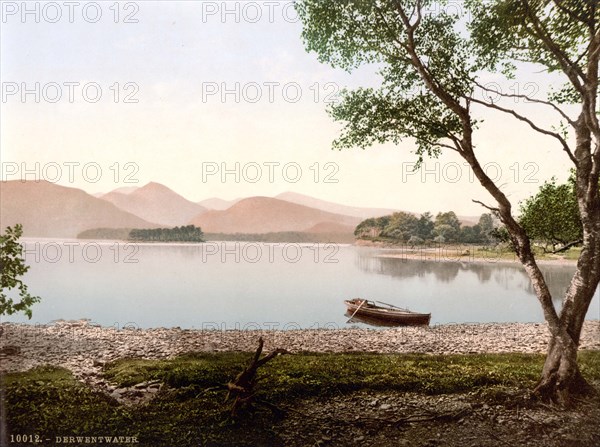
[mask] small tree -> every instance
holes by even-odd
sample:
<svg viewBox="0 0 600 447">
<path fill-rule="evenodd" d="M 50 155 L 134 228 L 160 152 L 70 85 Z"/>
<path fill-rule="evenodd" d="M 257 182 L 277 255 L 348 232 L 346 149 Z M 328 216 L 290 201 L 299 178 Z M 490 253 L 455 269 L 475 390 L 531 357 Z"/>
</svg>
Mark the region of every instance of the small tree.
<svg viewBox="0 0 600 447">
<path fill-rule="evenodd" d="M 521 214 L 518 220 L 532 239 L 552 246 L 552 252 L 556 253 L 566 250 L 571 247 L 582 242 L 583 231 L 577 203 L 577 198 L 573 186 L 573 182 L 557 185 L 555 178 L 543 184 L 537 194 L 527 199 L 521 206 Z"/>
<path fill-rule="evenodd" d="M 422 238 L 412 235 L 407 242 L 408 245 L 412 247 L 416 246 L 417 245 L 421 245 L 425 242 L 424 241 Z"/>
<path fill-rule="evenodd" d="M 495 228 L 494 221 L 492 214 L 488 213 L 483 213 L 480 217 L 478 225 L 483 242 L 489 242 L 492 238 L 492 234 Z"/>
<path fill-rule="evenodd" d="M 28 293 L 27 285 L 20 278 L 29 270 L 29 266 L 26 265 L 23 257 L 23 246 L 17 241 L 22 235 L 22 226 L 18 224 L 13 227 L 7 227 L 4 235 L 0 236 L 0 315 L 10 315 L 19 312 L 24 312 L 30 320 L 32 316 L 31 306 L 35 303 L 40 301 L 40 297 L 32 296 Z M 15 303 L 13 297 L 9 296 L 14 289 L 18 290 L 20 301 Z"/>
</svg>

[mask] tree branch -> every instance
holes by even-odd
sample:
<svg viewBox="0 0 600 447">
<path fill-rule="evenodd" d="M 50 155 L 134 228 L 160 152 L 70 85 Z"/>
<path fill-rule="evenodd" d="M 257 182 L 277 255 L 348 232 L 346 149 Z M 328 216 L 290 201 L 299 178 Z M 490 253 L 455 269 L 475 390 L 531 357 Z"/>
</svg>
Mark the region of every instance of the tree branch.
<svg viewBox="0 0 600 447">
<path fill-rule="evenodd" d="M 559 113 L 562 117 L 566 119 L 569 124 L 574 127 L 576 123 L 573 119 L 569 117 L 566 113 L 557 106 L 549 101 L 546 101 L 532 98 L 526 95 L 520 94 L 509 94 L 505 93 L 486 87 L 474 80 L 472 82 L 477 86 L 483 90 L 490 92 L 492 92 L 504 97 L 515 98 L 521 98 L 533 103 L 541 104 L 549 106 Z"/>
<path fill-rule="evenodd" d="M 478 204 L 491 211 L 495 213 L 499 213 L 499 208 L 489 206 L 480 201 L 473 199 L 472 200 L 473 202 Z"/>
<path fill-rule="evenodd" d="M 511 109 L 507 109 L 494 104 L 479 100 L 471 97 L 470 100 L 478 104 L 512 115 L 519 120 L 526 123 L 533 129 L 542 134 L 554 137 L 556 139 L 560 142 L 564 150 L 568 155 L 571 160 L 575 166 L 578 166 L 578 162 L 564 138 L 557 133 L 541 128 L 534 123 L 528 118 L 522 115 Z"/>
<path fill-rule="evenodd" d="M 589 22 L 584 16 L 577 14 L 562 4 L 562 0 L 553 0 L 553 3 L 561 10 L 574 20 L 578 21 L 586 25 L 589 25 Z"/>
<path fill-rule="evenodd" d="M 584 74 L 580 67 L 571 61 L 565 53 L 552 38 L 532 9 L 528 0 L 522 0 L 523 3 L 528 16 L 536 32 L 532 33 L 526 25 L 524 28 L 527 32 L 534 37 L 540 39 L 545 45 L 547 50 L 551 52 L 556 58 L 562 69 L 578 92 L 583 95 L 584 93 L 582 82 L 585 78 Z"/>
<path fill-rule="evenodd" d="M 469 118 L 468 113 L 465 108 L 461 106 L 459 102 L 448 93 L 434 78 L 418 55 L 416 49 L 414 34 L 416 27 L 420 21 L 415 22 L 415 24 L 411 24 L 409 18 L 406 14 L 401 3 L 397 0 L 394 3 L 404 25 L 406 29 L 407 37 L 408 41 L 406 50 L 408 51 L 412 64 L 431 91 L 452 111 L 460 118 L 463 123 L 469 122 Z M 418 16 L 419 18 L 421 13 L 419 10 Z"/>
</svg>

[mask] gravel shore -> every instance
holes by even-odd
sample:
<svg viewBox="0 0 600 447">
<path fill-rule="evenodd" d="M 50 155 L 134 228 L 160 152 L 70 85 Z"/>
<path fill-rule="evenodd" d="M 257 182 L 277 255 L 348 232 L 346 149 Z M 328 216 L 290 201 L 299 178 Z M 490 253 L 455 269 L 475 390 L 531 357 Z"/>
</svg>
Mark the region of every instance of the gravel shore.
<svg viewBox="0 0 600 447">
<path fill-rule="evenodd" d="M 139 329 L 119 329 L 94 325 L 85 320 L 77 321 L 58 321 L 50 325 L 35 325 L 8 323 L 1 324 L 0 347 L 0 371 L 9 372 L 26 370 L 39 365 L 50 364 L 67 368 L 80 378 L 98 374 L 103 364 L 119 358 L 132 357 L 155 359 L 172 357 L 186 352 L 199 351 L 215 352 L 220 351 L 254 351 L 261 335 L 265 341 L 265 352 L 278 348 L 284 348 L 292 352 L 306 351 L 319 352 L 362 352 L 453 354 L 516 352 L 527 353 L 545 353 L 549 333 L 545 323 L 466 324 L 441 325 L 428 327 L 406 327 L 382 330 L 360 329 L 355 328 L 335 330 L 250 331 L 184 330 L 177 328 Z M 581 349 L 600 350 L 600 321 L 585 321 L 580 344 Z"/>
</svg>

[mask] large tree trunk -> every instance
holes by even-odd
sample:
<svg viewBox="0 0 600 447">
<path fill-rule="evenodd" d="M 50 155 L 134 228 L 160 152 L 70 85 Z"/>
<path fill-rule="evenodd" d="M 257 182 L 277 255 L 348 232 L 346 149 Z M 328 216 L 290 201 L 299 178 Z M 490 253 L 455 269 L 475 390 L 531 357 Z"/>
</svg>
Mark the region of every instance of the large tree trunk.
<svg viewBox="0 0 600 447">
<path fill-rule="evenodd" d="M 534 390 L 534 395 L 538 395 L 541 399 L 554 402 L 564 406 L 569 406 L 573 395 L 581 394 L 589 392 L 591 388 L 581 374 L 578 367 L 577 360 L 577 346 L 565 346 L 556 336 L 552 336 L 549 345 L 548 352 L 542 372 L 541 378 L 538 384 Z"/>
<path fill-rule="evenodd" d="M 571 401 L 571 396 L 593 391 L 581 374 L 577 362 L 577 352 L 584 319 L 598 284 L 598 268 L 600 256 L 597 255 L 588 260 L 584 253 L 578 264 L 578 268 L 563 302 L 563 308 L 560 315 L 560 325 L 553 333 L 549 342 L 547 356 L 539 383 L 533 392 L 543 399 L 552 401 L 565 406 L 569 405 Z"/>
<path fill-rule="evenodd" d="M 600 279 L 600 210 L 598 192 L 592 189 L 598 181 L 593 175 L 591 181 L 578 185 L 577 192 L 584 231 L 584 237 L 582 251 L 577 264 L 577 268 L 563 302 L 563 306 L 559 317 L 560 323 L 558 327 L 551 327 L 552 336 L 549 344 L 547 356 L 540 381 L 534 392 L 544 399 L 550 400 L 565 405 L 569 405 L 571 395 L 593 390 L 586 382 L 579 370 L 577 363 L 577 352 L 584 319 L 599 283 Z"/>
</svg>

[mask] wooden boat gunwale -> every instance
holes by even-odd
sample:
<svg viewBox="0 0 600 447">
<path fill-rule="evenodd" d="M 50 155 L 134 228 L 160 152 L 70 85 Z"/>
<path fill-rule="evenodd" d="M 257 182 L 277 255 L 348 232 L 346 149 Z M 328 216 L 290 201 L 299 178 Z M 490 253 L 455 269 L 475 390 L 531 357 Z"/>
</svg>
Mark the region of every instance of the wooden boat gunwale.
<svg viewBox="0 0 600 447">
<path fill-rule="evenodd" d="M 345 300 L 344 302 L 349 312 L 359 316 L 363 316 L 382 321 L 393 322 L 400 324 L 429 325 L 431 314 L 420 313 L 411 311 L 407 309 L 403 309 L 394 307 L 383 307 L 376 304 L 373 301 L 360 298 L 355 298 L 350 300 Z"/>
</svg>

